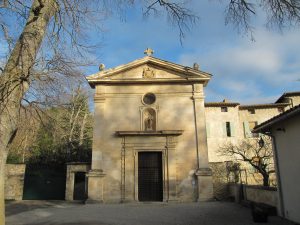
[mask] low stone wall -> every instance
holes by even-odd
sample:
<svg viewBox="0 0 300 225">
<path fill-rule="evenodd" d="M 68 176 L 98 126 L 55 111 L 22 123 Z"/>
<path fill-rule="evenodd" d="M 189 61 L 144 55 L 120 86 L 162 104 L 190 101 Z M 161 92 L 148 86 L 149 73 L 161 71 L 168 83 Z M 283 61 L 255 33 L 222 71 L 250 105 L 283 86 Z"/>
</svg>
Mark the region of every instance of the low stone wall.
<svg viewBox="0 0 300 225">
<path fill-rule="evenodd" d="M 277 189 L 273 187 L 254 186 L 248 185 L 233 184 L 229 184 L 229 192 L 232 197 L 234 197 L 237 202 L 239 202 L 242 200 L 244 200 L 252 202 L 263 203 L 272 206 L 277 207 L 277 203 L 278 199 L 277 194 Z"/>
<path fill-rule="evenodd" d="M 22 200 L 23 194 L 24 181 L 25 173 L 25 169 L 26 165 L 24 164 L 6 164 L 6 168 L 5 187 L 5 199 L 8 200 Z"/>
</svg>

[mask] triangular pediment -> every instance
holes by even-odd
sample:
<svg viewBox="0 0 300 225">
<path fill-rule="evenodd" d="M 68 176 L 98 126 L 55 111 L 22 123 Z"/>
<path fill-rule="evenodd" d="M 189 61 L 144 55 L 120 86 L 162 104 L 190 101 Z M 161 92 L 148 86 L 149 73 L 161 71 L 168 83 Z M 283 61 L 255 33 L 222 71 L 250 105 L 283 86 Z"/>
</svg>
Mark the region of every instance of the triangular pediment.
<svg viewBox="0 0 300 225">
<path fill-rule="evenodd" d="M 198 70 L 166 61 L 156 58 L 149 56 L 147 56 L 142 58 L 123 65 L 117 66 L 117 67 L 101 71 L 95 74 L 88 76 L 87 79 L 90 85 L 93 87 L 97 84 L 106 83 L 114 83 L 118 82 L 123 83 L 128 83 L 132 82 L 136 83 L 143 82 L 141 83 L 166 82 L 170 82 L 174 81 L 178 82 L 182 81 L 193 80 L 200 82 L 202 81 L 205 86 L 211 77 L 211 74 Z"/>
</svg>

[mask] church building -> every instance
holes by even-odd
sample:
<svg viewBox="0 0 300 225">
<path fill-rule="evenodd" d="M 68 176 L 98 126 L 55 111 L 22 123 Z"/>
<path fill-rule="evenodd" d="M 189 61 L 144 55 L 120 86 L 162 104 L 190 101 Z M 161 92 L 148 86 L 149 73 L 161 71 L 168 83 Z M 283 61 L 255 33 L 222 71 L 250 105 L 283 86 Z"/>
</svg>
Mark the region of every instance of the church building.
<svg viewBox="0 0 300 225">
<path fill-rule="evenodd" d="M 145 57 L 111 69 L 105 69 L 101 66 L 99 72 L 87 77 L 90 86 L 95 89 L 94 104 L 94 126 L 91 170 L 87 173 L 88 185 L 88 202 L 126 202 L 161 201 L 166 202 L 171 201 L 184 202 L 209 200 L 213 198 L 212 174 L 208 162 L 208 154 L 204 98 L 204 88 L 211 78 L 211 74 L 199 70 L 199 66 L 195 63 L 193 68 L 180 65 L 153 57 L 151 49 L 146 49 Z"/>
</svg>

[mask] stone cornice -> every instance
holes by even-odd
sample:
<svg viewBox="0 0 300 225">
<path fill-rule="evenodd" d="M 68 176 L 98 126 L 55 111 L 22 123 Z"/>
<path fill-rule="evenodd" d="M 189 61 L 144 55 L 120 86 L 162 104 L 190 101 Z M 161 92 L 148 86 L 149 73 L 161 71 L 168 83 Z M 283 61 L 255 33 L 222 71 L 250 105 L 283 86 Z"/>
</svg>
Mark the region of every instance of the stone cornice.
<svg viewBox="0 0 300 225">
<path fill-rule="evenodd" d="M 101 103 L 105 101 L 105 97 L 102 93 L 102 95 L 96 95 L 98 94 L 94 95 L 94 103 Z"/>
<path fill-rule="evenodd" d="M 163 84 L 161 83 L 168 84 L 172 84 L 176 83 L 185 84 L 204 83 L 206 85 L 210 78 L 190 78 L 186 77 L 188 78 L 165 78 L 167 79 L 162 78 L 144 79 L 137 78 L 135 79 L 113 79 L 115 80 L 107 79 L 98 79 L 96 78 L 92 79 L 88 79 L 88 81 L 92 88 L 94 88 L 96 84 L 109 85 L 117 85 L 144 84 Z"/>
<path fill-rule="evenodd" d="M 160 130 L 158 131 L 117 131 L 114 133 L 118 136 L 152 136 L 177 136 L 182 135 L 183 131 L 184 130 Z"/>
<path fill-rule="evenodd" d="M 133 61 L 127 64 L 121 65 L 107 70 L 101 71 L 95 74 L 91 75 L 86 78 L 90 85 L 94 88 L 96 84 L 135 84 L 140 83 L 138 84 L 165 83 L 180 83 L 184 82 L 191 83 L 197 83 L 195 82 L 207 84 L 211 77 L 211 74 L 185 66 L 173 63 L 150 56 L 146 56 L 146 57 Z M 179 73 L 178 78 L 169 78 L 164 79 L 160 78 L 147 79 L 139 78 L 131 79 L 127 78 L 121 79 L 113 79 L 113 76 L 127 71 L 145 64 L 153 65 L 159 68 L 166 69 Z"/>
</svg>

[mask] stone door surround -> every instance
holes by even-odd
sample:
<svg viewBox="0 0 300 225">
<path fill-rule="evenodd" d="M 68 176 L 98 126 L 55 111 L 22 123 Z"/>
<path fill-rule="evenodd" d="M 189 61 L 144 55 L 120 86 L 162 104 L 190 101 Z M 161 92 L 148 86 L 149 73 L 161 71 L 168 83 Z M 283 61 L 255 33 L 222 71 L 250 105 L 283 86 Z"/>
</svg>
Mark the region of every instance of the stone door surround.
<svg viewBox="0 0 300 225">
<path fill-rule="evenodd" d="M 170 158 L 175 158 L 175 150 L 177 142 L 177 136 L 181 135 L 184 132 L 181 130 L 161 130 L 157 131 L 116 131 L 116 136 L 122 137 L 121 160 L 121 202 L 130 200 L 139 201 L 138 196 L 138 152 L 153 152 L 157 151 L 162 153 L 163 193 L 163 201 L 170 201 L 170 192 L 176 192 L 176 187 L 173 185 L 170 186 L 169 166 L 169 162 Z M 125 176 L 126 177 L 131 174 L 126 173 L 133 173 L 134 178 L 133 191 L 133 196 L 126 196 L 128 185 L 126 182 Z M 126 163 L 130 162 L 134 163 L 132 171 L 128 171 Z"/>
</svg>

